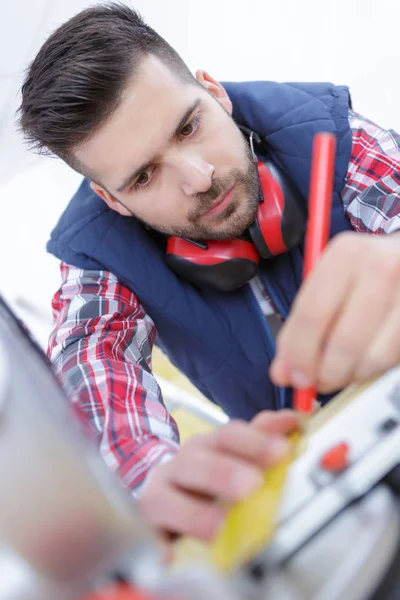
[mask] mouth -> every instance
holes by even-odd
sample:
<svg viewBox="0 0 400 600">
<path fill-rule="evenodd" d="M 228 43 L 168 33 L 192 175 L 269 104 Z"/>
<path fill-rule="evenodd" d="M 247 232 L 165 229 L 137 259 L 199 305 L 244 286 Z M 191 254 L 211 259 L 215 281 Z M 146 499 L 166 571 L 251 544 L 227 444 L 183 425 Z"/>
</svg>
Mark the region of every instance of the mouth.
<svg viewBox="0 0 400 600">
<path fill-rule="evenodd" d="M 201 216 L 210 216 L 215 215 L 220 213 L 229 205 L 232 200 L 234 194 L 234 190 L 235 186 L 234 185 L 231 189 L 216 199 L 212 207 L 206 212 Z"/>
</svg>

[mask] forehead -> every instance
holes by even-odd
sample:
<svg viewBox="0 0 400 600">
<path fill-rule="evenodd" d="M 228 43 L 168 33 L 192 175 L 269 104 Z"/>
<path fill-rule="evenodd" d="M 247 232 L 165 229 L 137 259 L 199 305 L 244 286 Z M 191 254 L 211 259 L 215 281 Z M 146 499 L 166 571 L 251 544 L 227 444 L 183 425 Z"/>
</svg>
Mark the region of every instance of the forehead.
<svg viewBox="0 0 400 600">
<path fill-rule="evenodd" d="M 162 151 L 174 129 L 193 100 L 202 93 L 199 86 L 185 83 L 163 63 L 155 57 L 145 57 L 125 91 L 121 102 L 109 120 L 86 142 L 76 149 L 75 153 L 78 159 L 106 185 L 117 186 L 129 171 L 150 159 L 156 153 Z"/>
</svg>

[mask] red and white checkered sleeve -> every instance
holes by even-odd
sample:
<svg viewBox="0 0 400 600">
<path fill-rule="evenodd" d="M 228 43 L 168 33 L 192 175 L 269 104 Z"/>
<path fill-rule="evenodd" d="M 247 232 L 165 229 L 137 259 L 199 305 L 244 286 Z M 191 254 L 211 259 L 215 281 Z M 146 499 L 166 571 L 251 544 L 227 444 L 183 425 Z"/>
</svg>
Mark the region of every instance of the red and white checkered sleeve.
<svg viewBox="0 0 400 600">
<path fill-rule="evenodd" d="M 353 226 L 357 231 L 377 234 L 385 234 L 394 232 L 400 229 L 400 136 L 394 131 L 381 128 L 357 113 L 350 111 L 349 118 L 353 141 L 351 159 L 349 165 L 346 181 L 342 194 L 342 198 L 346 212 Z"/>
<path fill-rule="evenodd" d="M 175 453 L 179 445 L 177 426 L 164 405 L 160 389 L 151 371 L 151 352 L 156 336 L 154 324 L 132 292 L 120 283 L 112 273 L 105 271 L 85 270 L 61 263 L 62 285 L 53 298 L 54 327 L 49 342 L 48 354 L 55 368 L 56 373 L 77 407 L 80 414 L 93 430 L 99 444 L 101 454 L 107 464 L 134 493 L 138 492 L 149 470 Z"/>
</svg>

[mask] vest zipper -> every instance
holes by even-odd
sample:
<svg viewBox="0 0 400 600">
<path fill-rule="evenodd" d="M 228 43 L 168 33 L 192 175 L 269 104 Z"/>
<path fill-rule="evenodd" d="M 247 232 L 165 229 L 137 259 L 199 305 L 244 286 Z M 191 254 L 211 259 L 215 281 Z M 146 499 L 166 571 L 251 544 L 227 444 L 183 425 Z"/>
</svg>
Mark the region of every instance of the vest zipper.
<svg viewBox="0 0 400 600">
<path fill-rule="evenodd" d="M 247 287 L 249 295 L 250 300 L 253 306 L 254 306 L 259 317 L 265 334 L 269 343 L 271 350 L 271 357 L 275 354 L 276 350 L 276 346 L 274 337 L 271 332 L 267 319 L 263 312 L 259 302 L 257 298 L 250 285 L 248 283 Z M 276 398 L 275 407 L 277 410 L 285 408 L 285 388 L 274 386 L 277 391 Z M 262 282 L 265 286 L 265 283 L 262 279 Z M 267 289 L 268 293 L 270 291 Z"/>
</svg>

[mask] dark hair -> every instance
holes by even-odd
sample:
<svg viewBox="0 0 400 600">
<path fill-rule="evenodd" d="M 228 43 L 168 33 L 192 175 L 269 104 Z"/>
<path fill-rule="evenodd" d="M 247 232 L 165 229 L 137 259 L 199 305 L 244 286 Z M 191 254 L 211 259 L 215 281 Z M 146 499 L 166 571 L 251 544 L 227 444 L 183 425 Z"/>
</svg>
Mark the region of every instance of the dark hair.
<svg viewBox="0 0 400 600">
<path fill-rule="evenodd" d="M 154 55 L 164 62 L 183 80 L 197 82 L 186 65 L 178 54 L 163 38 L 147 25 L 136 11 L 123 4 L 110 2 L 85 9 L 57 29 L 46 41 L 29 67 L 22 89 L 22 101 L 19 110 L 19 125 L 30 147 L 40 153 L 57 155 L 76 170 L 84 174 L 84 168 L 73 155 L 73 149 L 91 137 L 111 116 L 119 104 L 126 85 L 145 56 Z"/>
</svg>

